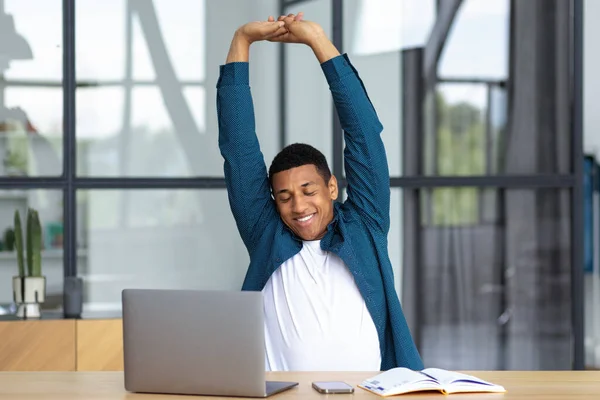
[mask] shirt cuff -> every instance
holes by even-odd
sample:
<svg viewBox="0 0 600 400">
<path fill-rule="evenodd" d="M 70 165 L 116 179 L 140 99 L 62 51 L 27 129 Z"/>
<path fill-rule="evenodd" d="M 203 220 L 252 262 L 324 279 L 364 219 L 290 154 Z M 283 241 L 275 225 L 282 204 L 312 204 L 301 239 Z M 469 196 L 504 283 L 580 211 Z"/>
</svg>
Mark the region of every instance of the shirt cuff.
<svg viewBox="0 0 600 400">
<path fill-rule="evenodd" d="M 217 87 L 227 86 L 232 85 L 249 85 L 249 62 L 232 62 L 220 66 L 220 74 L 219 78 L 217 82 Z"/>
<path fill-rule="evenodd" d="M 354 74 L 354 70 L 347 54 L 348 53 L 343 54 L 335 57 L 321 64 L 321 67 L 324 74 L 328 83 L 330 84 L 338 80 L 347 75 Z"/>
</svg>

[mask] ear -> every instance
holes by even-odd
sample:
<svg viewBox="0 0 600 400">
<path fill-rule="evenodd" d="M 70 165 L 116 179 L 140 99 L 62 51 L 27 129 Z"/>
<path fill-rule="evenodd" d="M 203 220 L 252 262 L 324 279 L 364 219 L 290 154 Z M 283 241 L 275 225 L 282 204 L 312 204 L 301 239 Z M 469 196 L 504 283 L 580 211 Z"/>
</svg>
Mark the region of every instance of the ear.
<svg viewBox="0 0 600 400">
<path fill-rule="evenodd" d="M 331 200 L 336 200 L 338 196 L 338 185 L 336 177 L 332 174 L 331 177 L 329 181 L 328 186 L 329 191 Z"/>
</svg>

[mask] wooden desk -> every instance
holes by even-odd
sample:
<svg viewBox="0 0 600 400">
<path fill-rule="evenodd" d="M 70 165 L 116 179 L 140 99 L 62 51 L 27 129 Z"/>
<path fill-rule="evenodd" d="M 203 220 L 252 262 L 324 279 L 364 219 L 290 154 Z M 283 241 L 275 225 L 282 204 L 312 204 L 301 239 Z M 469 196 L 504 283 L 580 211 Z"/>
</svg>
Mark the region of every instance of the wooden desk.
<svg viewBox="0 0 600 400">
<path fill-rule="evenodd" d="M 0 372 L 0 400 L 30 400 L 34 399 L 55 400 L 104 399 L 108 400 L 125 399 L 145 399 L 149 400 L 176 399 L 189 400 L 209 397 L 154 395 L 149 395 L 129 393 L 124 390 L 122 372 Z M 474 371 L 469 373 L 502 385 L 509 391 L 504 394 L 456 394 L 447 396 L 437 393 L 424 393 L 413 395 L 405 395 L 392 397 L 396 399 L 409 399 L 472 400 L 476 399 L 541 400 L 547 399 L 558 400 L 576 399 L 581 400 L 600 399 L 600 371 L 522 372 L 505 371 L 497 372 Z M 382 398 L 356 387 L 357 383 L 375 374 L 355 372 L 348 373 L 338 372 L 336 373 L 268 373 L 268 379 L 277 380 L 293 380 L 299 382 L 299 386 L 285 392 L 275 395 L 269 399 L 329 399 L 340 400 L 352 398 Z M 313 380 L 343 380 L 355 386 L 355 395 L 321 395 L 310 387 Z"/>
</svg>

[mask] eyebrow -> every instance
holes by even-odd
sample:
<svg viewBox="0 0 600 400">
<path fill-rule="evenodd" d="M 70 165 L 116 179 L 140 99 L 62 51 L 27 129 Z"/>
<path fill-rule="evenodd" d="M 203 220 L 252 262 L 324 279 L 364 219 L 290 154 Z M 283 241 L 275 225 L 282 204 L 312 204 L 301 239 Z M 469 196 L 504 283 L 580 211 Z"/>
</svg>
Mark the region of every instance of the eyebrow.
<svg viewBox="0 0 600 400">
<path fill-rule="evenodd" d="M 311 185 L 317 184 L 314 182 L 312 180 L 301 185 L 301 187 L 305 188 Z M 290 191 L 287 189 L 282 189 L 278 191 L 277 190 L 276 195 L 277 195 L 288 192 Z"/>
</svg>

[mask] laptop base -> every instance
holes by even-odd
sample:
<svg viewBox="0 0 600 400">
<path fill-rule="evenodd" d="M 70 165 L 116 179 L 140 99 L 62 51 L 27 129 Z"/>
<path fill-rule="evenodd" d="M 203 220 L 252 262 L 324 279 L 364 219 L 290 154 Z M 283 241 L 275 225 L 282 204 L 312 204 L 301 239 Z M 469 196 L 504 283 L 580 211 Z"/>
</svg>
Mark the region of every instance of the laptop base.
<svg viewBox="0 0 600 400">
<path fill-rule="evenodd" d="M 266 393 L 265 397 L 268 397 L 275 394 L 282 392 L 298 385 L 298 382 L 292 382 L 272 381 L 267 381 L 266 384 Z"/>
</svg>

